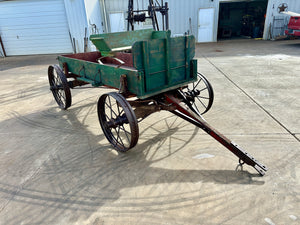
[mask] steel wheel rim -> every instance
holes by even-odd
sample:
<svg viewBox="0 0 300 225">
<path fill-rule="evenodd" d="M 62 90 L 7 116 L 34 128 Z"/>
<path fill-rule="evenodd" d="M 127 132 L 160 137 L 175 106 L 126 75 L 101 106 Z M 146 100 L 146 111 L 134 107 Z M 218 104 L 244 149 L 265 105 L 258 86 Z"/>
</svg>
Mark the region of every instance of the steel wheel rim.
<svg viewBox="0 0 300 225">
<path fill-rule="evenodd" d="M 48 67 L 48 77 L 49 81 L 50 89 L 58 105 L 61 109 L 66 109 L 71 106 L 71 94 L 69 86 L 68 86 L 66 77 L 60 67 L 56 65 L 53 65 Z"/>
<path fill-rule="evenodd" d="M 123 152 L 127 151 L 135 146 L 137 143 L 139 135 L 138 123 L 135 115 L 133 110 L 130 105 L 127 101 L 122 95 L 115 93 L 109 93 L 103 95 L 99 98 L 97 107 L 98 111 L 98 116 L 101 127 L 107 139 L 113 146 L 117 150 Z"/>
</svg>

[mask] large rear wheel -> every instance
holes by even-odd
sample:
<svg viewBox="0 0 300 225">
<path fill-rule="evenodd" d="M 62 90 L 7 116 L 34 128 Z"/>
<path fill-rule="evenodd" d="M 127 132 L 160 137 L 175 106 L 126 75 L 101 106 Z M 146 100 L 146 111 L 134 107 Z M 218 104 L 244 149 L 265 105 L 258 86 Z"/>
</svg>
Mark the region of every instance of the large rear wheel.
<svg viewBox="0 0 300 225">
<path fill-rule="evenodd" d="M 99 98 L 97 107 L 98 111 L 98 116 L 101 127 L 107 139 L 113 146 L 117 150 L 123 152 L 127 151 L 132 148 L 136 145 L 139 137 L 139 133 L 138 124 L 135 114 L 131 106 L 125 98 L 121 95 L 117 93 L 113 92 L 112 93 L 104 94 Z"/>
</svg>

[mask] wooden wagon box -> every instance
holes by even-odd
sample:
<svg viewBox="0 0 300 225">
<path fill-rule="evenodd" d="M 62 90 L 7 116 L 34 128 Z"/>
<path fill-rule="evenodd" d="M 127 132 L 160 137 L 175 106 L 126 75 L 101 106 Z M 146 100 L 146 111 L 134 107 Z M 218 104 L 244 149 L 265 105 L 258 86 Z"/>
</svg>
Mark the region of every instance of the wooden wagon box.
<svg viewBox="0 0 300 225">
<path fill-rule="evenodd" d="M 83 53 L 59 56 L 58 59 L 61 68 L 67 68 L 68 73 L 79 75 L 77 79 L 85 82 L 90 83 L 94 86 L 110 86 L 118 89 L 120 86 L 120 79 L 121 75 L 126 75 L 128 90 L 131 93 L 142 99 L 170 90 L 175 89 L 189 83 L 194 82 L 197 78 L 197 61 L 193 58 L 195 54 L 195 38 L 192 36 L 170 37 L 170 31 L 155 31 L 149 29 L 143 30 L 93 35 L 90 38 L 99 51 L 95 52 Z"/>
</svg>

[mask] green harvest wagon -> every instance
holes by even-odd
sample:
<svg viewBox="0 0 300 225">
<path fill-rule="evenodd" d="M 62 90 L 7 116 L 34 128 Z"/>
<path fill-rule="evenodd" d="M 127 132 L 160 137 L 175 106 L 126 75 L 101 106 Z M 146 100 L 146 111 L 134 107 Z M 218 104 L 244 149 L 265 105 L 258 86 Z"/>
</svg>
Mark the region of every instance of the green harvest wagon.
<svg viewBox="0 0 300 225">
<path fill-rule="evenodd" d="M 168 90 L 177 88 L 196 80 L 197 76 L 197 62 L 193 59 L 195 52 L 195 41 L 193 36 L 186 36 L 175 38 L 170 38 L 170 31 L 154 31 L 150 29 L 130 32 L 112 33 L 97 35 L 92 35 L 90 39 L 100 52 L 67 55 L 58 57 L 61 68 L 79 76 L 77 80 L 90 83 L 94 86 L 108 86 L 116 88 L 120 88 L 120 76 L 126 76 L 128 91 L 139 98 L 143 99 Z"/>
<path fill-rule="evenodd" d="M 210 84 L 204 76 L 197 72 L 197 62 L 195 58 L 195 38 L 190 35 L 178 37 L 171 37 L 171 31 L 155 31 L 151 29 L 123 32 L 91 35 L 90 39 L 99 51 L 93 52 L 64 55 L 58 57 L 59 65 L 51 65 L 48 69 L 49 85 L 54 97 L 60 108 L 66 109 L 71 106 L 71 94 L 70 89 L 90 84 L 95 87 L 99 86 L 116 89 L 118 92 L 111 92 L 100 96 L 97 104 L 99 121 L 104 134 L 116 150 L 124 152 L 132 148 L 137 144 L 139 135 L 138 123 L 154 112 L 166 110 L 171 112 L 201 128 L 240 158 L 240 165 L 246 163 L 252 166 L 262 175 L 268 169 L 258 162 L 254 158 L 207 124 L 201 115 L 205 113 L 211 108 L 213 101 L 213 90 Z"/>
</svg>

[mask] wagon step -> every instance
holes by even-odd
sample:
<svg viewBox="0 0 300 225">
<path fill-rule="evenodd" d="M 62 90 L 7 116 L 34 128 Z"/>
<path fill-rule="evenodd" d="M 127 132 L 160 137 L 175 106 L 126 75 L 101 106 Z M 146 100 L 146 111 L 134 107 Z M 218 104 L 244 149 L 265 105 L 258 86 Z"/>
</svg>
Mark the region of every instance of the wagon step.
<svg viewBox="0 0 300 225">
<path fill-rule="evenodd" d="M 267 167 L 256 160 L 255 158 L 245 151 L 232 141 L 227 138 L 215 129 L 208 124 L 201 115 L 199 115 L 194 112 L 188 107 L 185 106 L 181 100 L 176 97 L 171 93 L 166 93 L 165 96 L 167 102 L 172 104 L 177 108 L 171 112 L 189 122 L 202 129 L 211 136 L 224 146 L 239 158 L 239 165 L 241 166 L 245 163 L 252 166 L 262 177 L 268 169 Z"/>
</svg>

